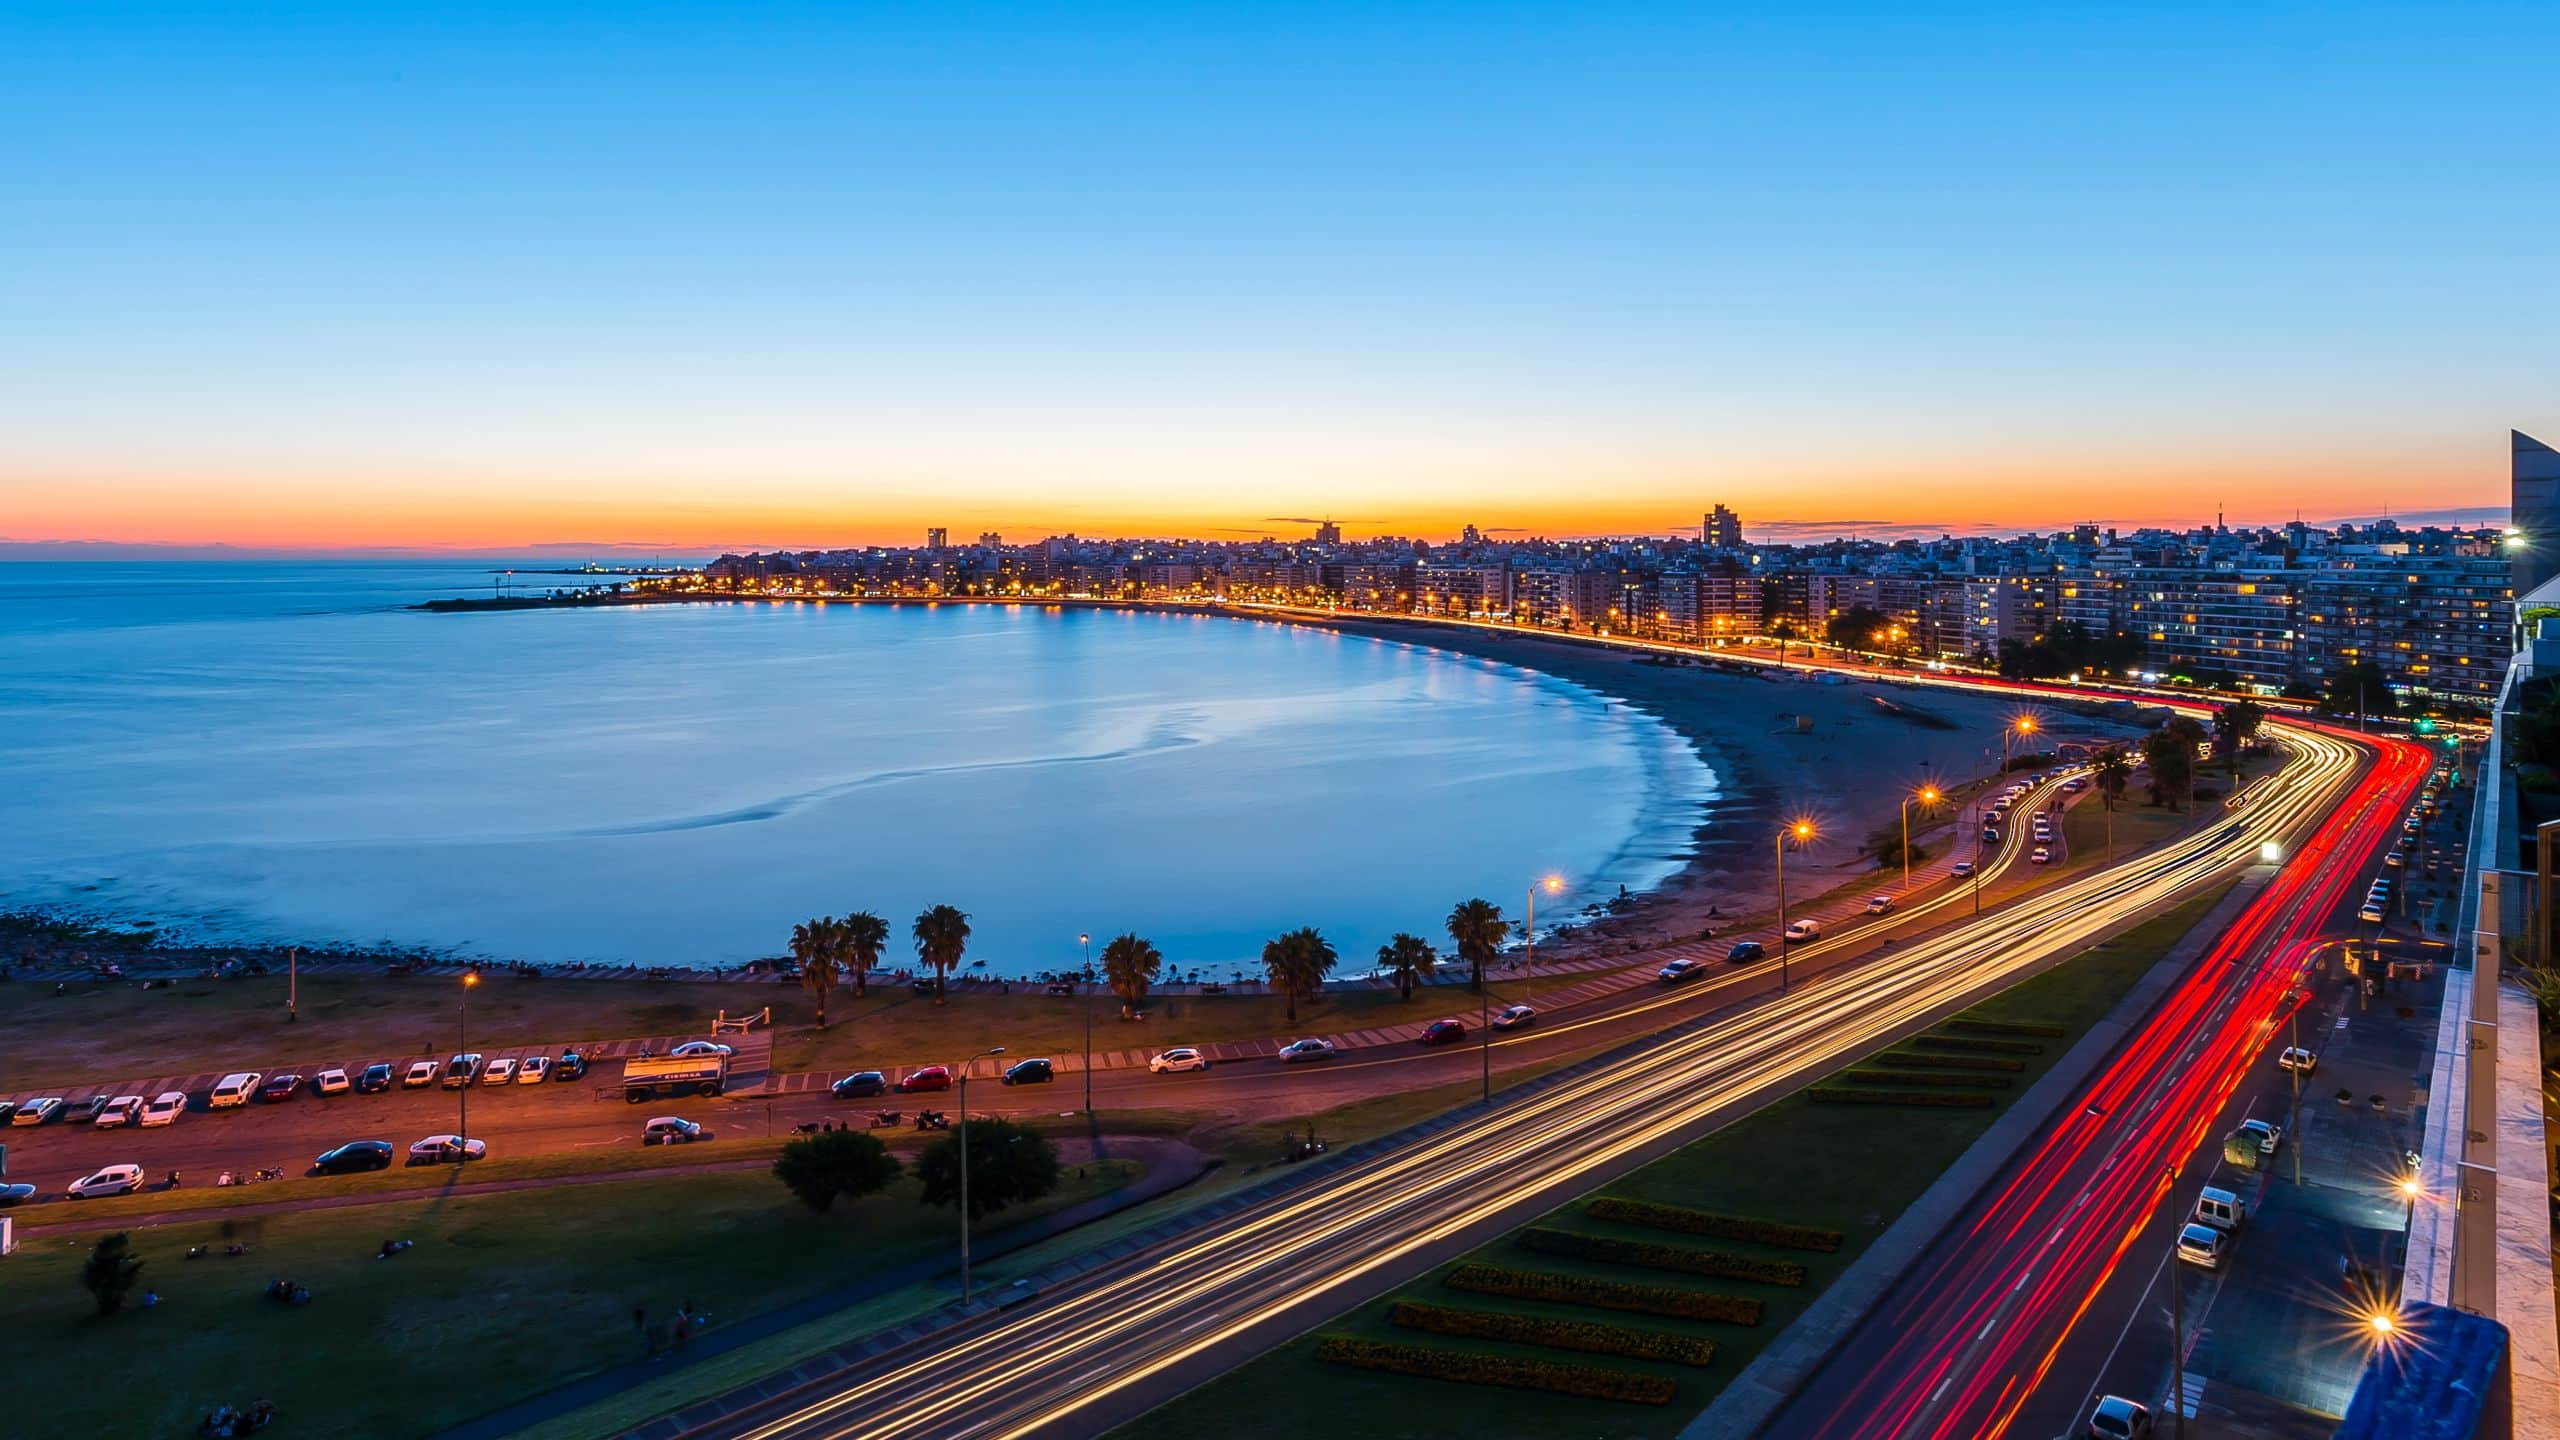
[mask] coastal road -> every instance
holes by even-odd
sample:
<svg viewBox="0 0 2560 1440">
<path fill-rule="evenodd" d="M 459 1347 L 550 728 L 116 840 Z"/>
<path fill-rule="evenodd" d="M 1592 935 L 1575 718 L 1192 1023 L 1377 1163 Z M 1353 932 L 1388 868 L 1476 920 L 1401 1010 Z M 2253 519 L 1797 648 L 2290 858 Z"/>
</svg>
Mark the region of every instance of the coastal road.
<svg viewBox="0 0 2560 1440">
<path fill-rule="evenodd" d="M 2334 737 L 2285 726 L 2274 734 L 2290 757 L 2280 785 L 2203 830 L 2123 865 L 2073 878 L 1981 920 L 1896 949 L 1896 962 L 1829 973 L 1743 1008 L 1651 1038 L 1612 1067 L 1460 1119 L 1430 1138 L 1345 1165 L 1270 1203 L 1202 1224 L 1182 1236 L 985 1316 L 918 1356 L 891 1358 L 737 1410 L 699 1435 L 771 1437 L 866 1436 L 887 1439 L 1094 1434 L 1463 1249 L 1978 997 L 1995 991 L 2257 860 L 2262 842 L 2288 843 L 2313 828 L 2351 785 L 2361 764 L 2358 748 Z"/>
<path fill-rule="evenodd" d="M 2165 1195 L 2182 1194 L 2177 1177 L 2264 1046 L 2322 931 L 2349 905 L 2431 762 L 2421 746 L 2379 739 L 2380 759 L 2280 874 L 2059 1115 L 2057 1124 L 1976 1198 L 1764 1432 L 1776 1437 L 1928 1437 L 1933 1440 L 2056 1433 L 2077 1417 L 2059 1415 L 2053 1397 L 2075 1405 L 2082 1386 L 2067 1380 L 2047 1390 L 2056 1357 L 2101 1298 L 2139 1235 L 2159 1221 Z"/>
</svg>

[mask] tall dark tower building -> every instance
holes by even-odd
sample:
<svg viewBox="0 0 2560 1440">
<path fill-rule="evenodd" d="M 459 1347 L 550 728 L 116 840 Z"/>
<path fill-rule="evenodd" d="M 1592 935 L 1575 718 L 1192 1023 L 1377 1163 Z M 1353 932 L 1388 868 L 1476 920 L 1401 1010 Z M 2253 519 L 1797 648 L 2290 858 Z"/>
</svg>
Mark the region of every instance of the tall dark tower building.
<svg viewBox="0 0 2560 1440">
<path fill-rule="evenodd" d="M 2560 452 L 2516 430 L 2512 435 L 2511 534 L 2509 542 L 2513 594 L 2519 601 L 2533 588 L 2560 574 Z"/>
<path fill-rule="evenodd" d="M 1741 524 L 1738 515 L 1719 502 L 1704 517 L 1701 534 L 1703 543 L 1710 548 L 1738 550 L 1744 547 Z"/>
</svg>

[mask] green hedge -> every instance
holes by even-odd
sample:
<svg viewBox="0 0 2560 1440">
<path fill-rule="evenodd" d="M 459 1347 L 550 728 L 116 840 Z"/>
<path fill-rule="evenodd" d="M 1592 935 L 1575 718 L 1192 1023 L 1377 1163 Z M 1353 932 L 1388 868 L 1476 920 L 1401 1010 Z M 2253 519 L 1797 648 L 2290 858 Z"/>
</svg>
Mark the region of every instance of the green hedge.
<svg viewBox="0 0 2560 1440">
<path fill-rule="evenodd" d="M 1451 1271 L 1441 1282 L 1449 1288 L 1469 1292 L 1645 1314 L 1756 1326 L 1762 1318 L 1762 1303 L 1758 1298 L 1731 1296 L 1667 1286 L 1641 1285 L 1592 1277 L 1520 1270 L 1469 1262 Z"/>
<path fill-rule="evenodd" d="M 2022 1072 L 2025 1068 L 2025 1061 L 1987 1056 L 1915 1054 L 1889 1050 L 1872 1057 L 1873 1063 L 1886 1066 L 1908 1068 L 1977 1070 L 1983 1071 Z"/>
<path fill-rule="evenodd" d="M 1331 1335 L 1321 1338 L 1316 1350 L 1317 1359 L 1371 1370 L 1482 1385 L 1549 1392 L 1582 1397 L 1658 1405 L 1669 1402 L 1677 1386 L 1668 1377 L 1569 1362 L 1515 1359 L 1496 1355 Z"/>
<path fill-rule="evenodd" d="M 1387 1319 L 1395 1326 L 1439 1335 L 1504 1341 L 1627 1358 L 1704 1366 L 1711 1362 L 1715 1349 L 1713 1340 L 1597 1322 L 1454 1308 L 1400 1300 L 1391 1306 Z"/>
<path fill-rule="evenodd" d="M 2040 1055 L 2045 1050 L 2043 1046 L 2029 1042 L 1958 1036 L 1924 1035 L 1914 1037 L 1911 1043 L 1919 1048 L 2005 1055 Z"/>
<path fill-rule="evenodd" d="M 1793 1261 L 1767 1260 L 1704 1249 L 1593 1235 L 1542 1227 L 1532 1227 L 1521 1232 L 1521 1244 L 1542 1253 L 1787 1286 L 1801 1286 L 1806 1278 L 1803 1264 Z"/>
<path fill-rule="evenodd" d="M 2065 1035 L 2069 1032 L 2063 1027 L 2046 1023 L 2026 1022 L 2015 1022 L 1959 1017 L 1946 1022 L 1947 1029 L 1977 1034 L 2006 1035 L 2057 1038 Z"/>
<path fill-rule="evenodd" d="M 1837 1231 L 1780 1223 L 1747 1216 L 1735 1216 L 1615 1196 L 1601 1196 L 1586 1204 L 1585 1214 L 1593 1218 L 1803 1250 L 1837 1252 L 1844 1237 Z"/>
<path fill-rule="evenodd" d="M 2012 1078 L 2001 1075 L 1898 1071 L 1876 1069 L 1851 1068 L 1840 1072 L 1839 1078 L 1855 1084 L 1920 1088 L 1931 1087 L 1985 1089 L 2006 1089 L 2013 1084 Z"/>
<path fill-rule="evenodd" d="M 1945 1108 L 1991 1108 L 1996 1097 L 1980 1093 L 1875 1089 L 1848 1087 L 1814 1086 L 1803 1092 L 1812 1103 L 1892 1105 Z"/>
</svg>

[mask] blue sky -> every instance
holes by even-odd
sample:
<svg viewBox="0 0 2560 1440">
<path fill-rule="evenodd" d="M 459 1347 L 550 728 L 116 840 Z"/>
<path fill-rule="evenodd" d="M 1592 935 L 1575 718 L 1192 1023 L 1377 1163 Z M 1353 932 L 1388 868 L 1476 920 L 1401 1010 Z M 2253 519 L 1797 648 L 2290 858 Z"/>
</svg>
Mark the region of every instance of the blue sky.
<svg viewBox="0 0 2560 1440">
<path fill-rule="evenodd" d="M 1756 517 L 1986 525 L 2327 513 L 2502 501 L 2506 426 L 2560 430 L 2560 128 L 2552 114 L 2560 9 L 2544 7 L 1661 7 L 55 6 L 0 9 L 0 479 L 0 536 L 257 543 L 808 542 L 953 528 L 1168 530 L 1329 511 L 1434 534 L 1471 519 L 1563 531 L 1670 526 L 1720 498 Z"/>
</svg>

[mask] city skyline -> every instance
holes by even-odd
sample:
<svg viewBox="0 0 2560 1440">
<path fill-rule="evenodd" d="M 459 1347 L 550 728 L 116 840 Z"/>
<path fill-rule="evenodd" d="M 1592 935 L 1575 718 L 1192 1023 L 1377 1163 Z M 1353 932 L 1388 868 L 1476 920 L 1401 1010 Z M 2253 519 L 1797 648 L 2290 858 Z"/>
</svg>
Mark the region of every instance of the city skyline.
<svg viewBox="0 0 2560 1440">
<path fill-rule="evenodd" d="M 11 292 L 0 538 L 311 549 L 883 543 L 925 529 L 1191 534 L 1285 513 L 1361 516 L 1354 530 L 1443 536 L 1472 521 L 1558 535 L 1674 530 L 1703 496 L 1817 526 L 1841 517 L 1923 531 L 2186 523 L 2219 510 L 2256 524 L 2497 502 L 2500 429 L 2558 430 L 2551 295 L 2530 237 L 2560 212 L 2535 68 L 2560 22 L 2533 14 L 2153 12 L 2135 21 L 2011 12 L 1937 23 L 1866 10 L 1703 14 L 1642 6 L 1496 17 L 1418 6 L 1372 17 L 1194 15 L 1137 7 L 1006 21 L 754 9 L 622 17 L 607 31 L 555 6 L 457 17 L 138 9 L 0 21 L 13 75 L 0 114 L 30 142 L 0 160 L 19 212 L 0 245 Z"/>
</svg>

